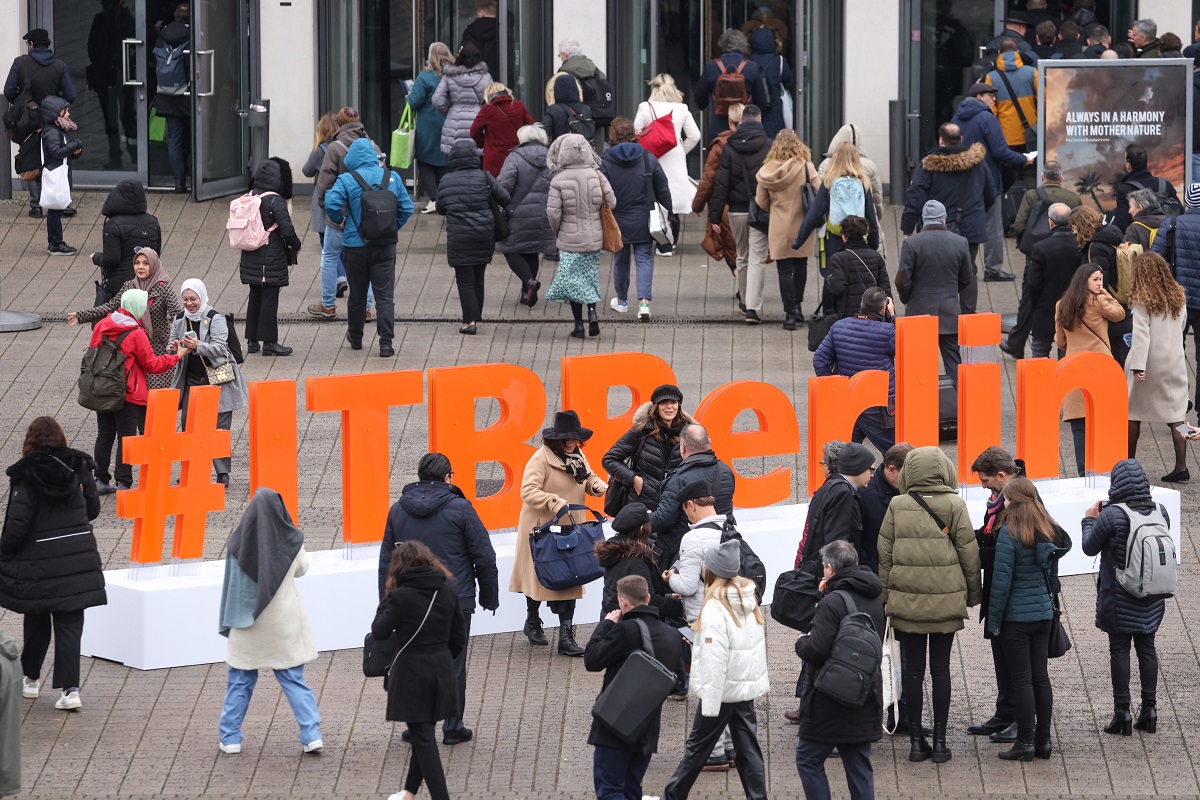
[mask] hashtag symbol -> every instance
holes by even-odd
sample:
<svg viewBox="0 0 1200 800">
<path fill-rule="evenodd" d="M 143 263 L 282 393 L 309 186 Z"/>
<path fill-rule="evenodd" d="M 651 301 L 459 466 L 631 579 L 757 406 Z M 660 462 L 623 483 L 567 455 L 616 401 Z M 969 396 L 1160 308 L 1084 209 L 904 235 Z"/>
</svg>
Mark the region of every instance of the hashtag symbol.
<svg viewBox="0 0 1200 800">
<path fill-rule="evenodd" d="M 172 557 L 178 559 L 202 558 L 207 514 L 224 508 L 224 487 L 210 480 L 212 458 L 228 457 L 231 452 L 231 433 L 216 428 L 220 386 L 191 387 L 185 431 L 176 432 L 180 391 L 174 390 L 151 390 L 149 397 L 144 435 L 124 438 L 122 446 L 124 461 L 141 466 L 136 488 L 117 492 L 117 517 L 134 519 L 133 538 L 130 559 L 132 564 L 155 564 L 163 559 L 166 521 L 169 516 L 176 517 Z M 182 465 L 179 485 L 171 486 L 172 465 L 178 461 Z"/>
</svg>

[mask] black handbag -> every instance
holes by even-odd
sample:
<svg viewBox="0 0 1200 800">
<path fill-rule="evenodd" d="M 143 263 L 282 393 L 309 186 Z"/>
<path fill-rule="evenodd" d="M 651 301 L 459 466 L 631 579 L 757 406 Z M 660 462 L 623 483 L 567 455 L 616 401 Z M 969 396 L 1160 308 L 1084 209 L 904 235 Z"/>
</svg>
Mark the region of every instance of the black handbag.
<svg viewBox="0 0 1200 800">
<path fill-rule="evenodd" d="M 604 514 L 609 517 L 615 517 L 620 510 L 633 501 L 633 488 L 613 478 L 609 484 L 604 498 L 603 507 Z M 635 450 L 630 456 L 624 459 L 623 463 L 632 470 L 638 459 L 647 437 L 643 436 Z"/>
<path fill-rule="evenodd" d="M 382 640 L 376 640 L 372 633 L 368 633 L 364 638 L 363 659 L 363 672 L 366 677 L 387 677 L 394 666 L 397 658 L 419 634 L 428 618 L 437 596 L 436 589 L 424 616 L 417 629 L 403 646 L 399 646 L 399 635 L 395 630 L 386 638 Z"/>
<path fill-rule="evenodd" d="M 821 576 L 810 569 L 803 567 L 780 574 L 776 581 L 770 610 L 772 619 L 787 627 L 804 632 L 810 630 L 817 606 L 822 597 L 819 587 Z"/>
<path fill-rule="evenodd" d="M 833 310 L 826 310 L 823 301 L 808 320 L 807 332 L 808 338 L 808 348 L 810 352 L 816 352 L 834 324 L 841 318 L 839 313 Z"/>
<path fill-rule="evenodd" d="M 643 737 L 653 715 L 675 688 L 677 680 L 676 673 L 655 658 L 648 627 L 643 620 L 634 619 L 635 624 L 640 628 L 642 648 L 629 654 L 614 678 L 597 698 L 592 710 L 593 717 L 619 739 L 629 745 L 637 744 Z"/>
<path fill-rule="evenodd" d="M 1066 631 L 1061 621 L 1061 607 L 1059 594 L 1053 591 L 1048 572 L 1043 568 L 1043 574 L 1047 590 L 1050 596 L 1053 609 L 1053 616 L 1047 644 L 1047 657 L 1052 658 L 1059 658 L 1065 655 L 1071 648 L 1072 644 Z"/>
<path fill-rule="evenodd" d="M 95 302 L 93 307 L 97 307 L 105 304 L 115 296 L 110 293 L 103 282 L 99 281 L 95 281 Z"/>
<path fill-rule="evenodd" d="M 498 242 L 506 240 L 510 235 L 511 231 L 508 210 L 497 202 L 494 196 L 491 192 L 489 185 L 488 196 L 488 200 L 494 219 L 494 240 Z"/>
</svg>

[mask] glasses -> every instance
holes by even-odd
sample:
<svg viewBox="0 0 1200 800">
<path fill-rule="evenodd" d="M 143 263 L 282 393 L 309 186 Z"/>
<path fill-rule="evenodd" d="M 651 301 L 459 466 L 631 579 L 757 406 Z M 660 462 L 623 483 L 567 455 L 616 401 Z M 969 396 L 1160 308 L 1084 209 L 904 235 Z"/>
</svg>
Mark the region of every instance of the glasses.
<svg viewBox="0 0 1200 800">
<path fill-rule="evenodd" d="M 818 463 L 820 466 L 824 466 L 826 463 L 827 462 L 823 459 L 818 462 Z"/>
</svg>

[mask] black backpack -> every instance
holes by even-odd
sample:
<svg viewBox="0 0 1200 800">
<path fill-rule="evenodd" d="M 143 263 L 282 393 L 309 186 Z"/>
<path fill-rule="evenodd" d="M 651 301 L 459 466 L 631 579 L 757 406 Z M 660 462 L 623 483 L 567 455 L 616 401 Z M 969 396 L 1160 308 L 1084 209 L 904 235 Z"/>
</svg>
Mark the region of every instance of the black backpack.
<svg viewBox="0 0 1200 800">
<path fill-rule="evenodd" d="M 7 138 L 12 142 L 19 144 L 24 142 L 41 128 L 40 110 L 39 105 L 33 98 L 28 77 L 27 57 L 21 57 L 19 61 L 20 84 L 22 89 L 3 116 L 3 123 Z"/>
<path fill-rule="evenodd" d="M 78 392 L 78 402 L 82 407 L 99 412 L 115 413 L 123 408 L 127 389 L 125 364 L 127 356 L 119 349 L 124 340 L 134 329 L 122 332 L 113 339 L 103 336 L 95 347 L 89 346 L 82 359 L 80 376 L 77 382 Z"/>
<path fill-rule="evenodd" d="M 581 81 L 583 89 L 583 101 L 590 107 L 594 124 L 602 127 L 610 125 L 616 114 L 612 85 L 607 79 L 600 77 L 598 72 L 592 77 Z"/>
<path fill-rule="evenodd" d="M 1040 186 L 1036 188 L 1038 199 L 1031 207 L 1024 231 L 1018 246 L 1018 250 L 1029 257 L 1035 244 L 1049 237 L 1051 230 L 1049 225 L 1048 208 L 1054 203 Z"/>
<path fill-rule="evenodd" d="M 756 600 L 761 603 L 766 587 L 766 574 L 765 565 L 736 529 L 732 517 L 728 517 L 723 524 L 720 540 L 723 543 L 732 539 L 738 540 L 740 548 L 740 556 L 739 575 L 750 580 L 755 584 Z"/>
<path fill-rule="evenodd" d="M 583 136 L 590 141 L 593 137 L 595 133 L 595 124 L 592 118 L 586 117 L 581 115 L 568 105 L 565 106 L 567 114 L 567 126 L 568 132 L 578 134 Z"/>
<path fill-rule="evenodd" d="M 398 239 L 398 231 L 396 226 L 397 198 L 388 187 L 393 176 L 391 170 L 385 170 L 385 181 L 379 185 L 369 185 L 355 169 L 349 172 L 363 189 L 359 201 L 360 213 L 355 225 L 364 244 L 373 245 L 382 245 L 395 243 Z M 354 216 L 351 206 L 351 219 Z"/>
<path fill-rule="evenodd" d="M 814 689 L 841 705 L 851 708 L 862 708 L 873 692 L 875 679 L 881 675 L 882 641 L 869 614 L 859 611 L 849 593 L 839 589 L 831 594 L 842 596 L 847 612 L 842 618 L 829 656 L 820 669 L 814 682 Z"/>
<path fill-rule="evenodd" d="M 1156 189 L 1153 190 L 1160 209 L 1166 220 L 1173 220 L 1185 211 L 1177 196 L 1170 194 L 1170 185 L 1165 178 L 1157 178 L 1158 183 Z M 1141 189 L 1149 189 L 1145 186 L 1139 182 L 1130 180 L 1126 182 Z"/>
<path fill-rule="evenodd" d="M 235 363 L 240 364 L 244 363 L 244 354 L 240 339 L 236 333 L 234 316 L 228 313 L 223 315 L 227 326 L 227 333 L 226 346 Z M 211 320 L 219 313 L 214 309 L 210 308 L 206 315 L 211 324 Z M 185 315 L 181 311 L 176 318 L 183 319 Z"/>
</svg>

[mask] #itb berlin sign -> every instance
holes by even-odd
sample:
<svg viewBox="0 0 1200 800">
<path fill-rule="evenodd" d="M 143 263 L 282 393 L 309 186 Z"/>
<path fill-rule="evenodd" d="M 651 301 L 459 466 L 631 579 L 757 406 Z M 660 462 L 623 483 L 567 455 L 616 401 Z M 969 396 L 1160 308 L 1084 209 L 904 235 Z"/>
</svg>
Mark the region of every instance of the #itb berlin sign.
<svg viewBox="0 0 1200 800">
<path fill-rule="evenodd" d="M 1056 161 L 1063 169 L 1062 187 L 1078 192 L 1083 202 L 1110 217 L 1116 207 L 1116 188 L 1126 172 L 1124 156 L 1126 147 L 1136 143 L 1147 149 L 1149 172 L 1172 183 L 1182 196 L 1183 186 L 1200 176 L 1191 176 L 1192 108 L 1192 59 L 1166 59 L 1068 60 L 1039 62 L 1040 88 L 1038 99 L 1039 141 L 1039 175 L 1047 161 Z"/>
</svg>

